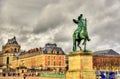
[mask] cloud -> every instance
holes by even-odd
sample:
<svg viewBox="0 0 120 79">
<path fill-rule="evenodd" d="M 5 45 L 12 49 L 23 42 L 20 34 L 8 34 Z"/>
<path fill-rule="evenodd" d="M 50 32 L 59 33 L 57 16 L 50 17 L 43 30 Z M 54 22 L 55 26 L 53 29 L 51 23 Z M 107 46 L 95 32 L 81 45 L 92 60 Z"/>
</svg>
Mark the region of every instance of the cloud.
<svg viewBox="0 0 120 79">
<path fill-rule="evenodd" d="M 39 33 L 46 32 L 48 30 L 54 29 L 58 27 L 63 23 L 64 23 L 65 19 L 63 14 L 58 11 L 59 12 L 55 12 L 56 10 L 57 9 L 51 10 L 52 8 L 53 7 L 49 8 L 45 9 L 46 10 L 42 12 L 44 13 L 42 13 L 40 19 L 38 23 L 34 29 L 33 32 L 35 33 Z"/>
</svg>

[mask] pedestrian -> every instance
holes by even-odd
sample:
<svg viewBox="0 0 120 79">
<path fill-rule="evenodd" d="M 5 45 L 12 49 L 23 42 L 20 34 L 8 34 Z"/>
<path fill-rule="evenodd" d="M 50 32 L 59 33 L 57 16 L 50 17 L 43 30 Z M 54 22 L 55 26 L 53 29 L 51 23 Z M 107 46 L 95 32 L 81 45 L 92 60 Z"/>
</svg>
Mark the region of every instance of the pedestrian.
<svg viewBox="0 0 120 79">
<path fill-rule="evenodd" d="M 26 74 L 23 74 L 23 78 L 26 79 Z"/>
<path fill-rule="evenodd" d="M 106 79 L 106 78 L 103 72 L 102 71 L 100 75 L 98 75 L 102 78 L 99 79 Z"/>
<path fill-rule="evenodd" d="M 115 73 L 113 72 L 111 72 L 109 76 L 109 79 L 115 79 Z"/>
</svg>

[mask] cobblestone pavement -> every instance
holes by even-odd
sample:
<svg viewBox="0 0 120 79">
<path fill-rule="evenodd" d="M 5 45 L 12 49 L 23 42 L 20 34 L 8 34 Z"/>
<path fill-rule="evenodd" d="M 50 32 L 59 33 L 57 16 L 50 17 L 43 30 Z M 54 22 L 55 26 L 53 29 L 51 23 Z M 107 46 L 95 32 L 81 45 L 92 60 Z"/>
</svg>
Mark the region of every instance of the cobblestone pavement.
<svg viewBox="0 0 120 79">
<path fill-rule="evenodd" d="M 41 77 L 26 77 L 26 79 L 66 79 L 64 78 L 53 78 Z M 0 79 L 25 79 L 22 77 L 0 77 Z"/>
</svg>

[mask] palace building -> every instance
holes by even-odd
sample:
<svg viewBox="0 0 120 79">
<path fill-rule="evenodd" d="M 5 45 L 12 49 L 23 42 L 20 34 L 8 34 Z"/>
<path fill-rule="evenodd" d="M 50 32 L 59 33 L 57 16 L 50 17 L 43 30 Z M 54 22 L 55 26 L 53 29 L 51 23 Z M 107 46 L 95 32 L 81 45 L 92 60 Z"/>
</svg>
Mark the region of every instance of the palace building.
<svg viewBox="0 0 120 79">
<path fill-rule="evenodd" d="M 20 48 L 21 48 L 19 44 L 17 43 L 16 38 L 17 37 L 14 37 L 10 39 L 9 38 L 6 44 L 2 46 L 2 51 L 0 53 L 0 65 L 3 66 L 4 64 L 4 66 L 11 63 L 11 60 L 12 62 L 15 58 L 15 54 L 19 53 L 20 52 Z"/>
<path fill-rule="evenodd" d="M 8 39 L 8 42 L 4 45 L 2 47 L 2 53 L 18 53 L 20 50 L 20 45 L 17 43 L 15 35 L 12 39 Z"/>
<path fill-rule="evenodd" d="M 4 69 L 5 68 L 9 68 L 7 67 L 14 69 L 24 68 L 29 69 L 33 69 L 48 70 L 61 71 L 61 70 L 65 71 L 68 66 L 69 61 L 68 63 L 67 59 L 68 60 L 67 56 L 63 50 L 62 49 L 62 48 L 57 46 L 57 44 L 53 44 L 49 43 L 45 44 L 45 46 L 44 47 L 36 48 L 31 49 L 27 51 L 23 51 L 22 52 L 21 47 L 18 43 L 16 39 L 16 37 L 14 37 L 10 39 L 9 38 L 6 44 L 2 46 L 2 51 L 0 51 L 0 68 Z M 97 51 L 93 54 L 93 66 L 94 70 L 120 70 L 120 57 L 119 53 L 116 52 L 111 49 L 107 50 Z"/>
<path fill-rule="evenodd" d="M 29 69 L 31 68 L 40 69 L 45 69 L 48 70 L 46 69 L 54 70 L 58 70 L 56 71 L 61 70 L 65 70 L 66 64 L 65 62 L 66 60 L 65 61 L 66 57 L 64 51 L 63 52 L 62 48 L 56 46 L 58 45 L 54 44 L 47 43 L 45 46 L 46 47 L 40 48 L 36 48 L 29 50 L 25 52 L 21 52 L 21 53 L 18 58 L 11 62 L 13 68 L 20 67 L 20 66 L 24 66 Z"/>
<path fill-rule="evenodd" d="M 95 52 L 93 58 L 93 68 L 96 70 L 120 70 L 120 54 L 111 49 L 107 49 L 109 50 L 105 50 L 97 51 Z"/>
<path fill-rule="evenodd" d="M 49 70 L 53 70 L 57 71 L 61 70 L 65 70 L 66 66 L 66 56 L 64 52 L 61 47 L 58 47 L 57 44 L 55 44 L 47 43 L 44 47 L 36 48 L 31 49 L 27 51 L 23 51 L 22 52 L 21 47 L 16 40 L 16 37 L 14 37 L 10 39 L 9 38 L 6 44 L 2 46 L 2 51 L 0 51 L 0 68 L 4 69 L 5 68 L 9 68 L 7 67 L 14 69 L 20 69 L 18 68 L 23 67 L 27 69 L 32 69 L 32 68 L 36 69 Z"/>
</svg>

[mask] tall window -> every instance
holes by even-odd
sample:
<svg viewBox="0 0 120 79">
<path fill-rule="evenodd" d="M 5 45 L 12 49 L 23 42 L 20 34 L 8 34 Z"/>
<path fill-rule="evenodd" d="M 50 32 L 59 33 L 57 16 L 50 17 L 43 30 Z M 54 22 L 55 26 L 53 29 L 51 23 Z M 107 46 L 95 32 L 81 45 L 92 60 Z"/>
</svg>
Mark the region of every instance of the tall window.
<svg viewBox="0 0 120 79">
<path fill-rule="evenodd" d="M 56 63 L 54 60 L 54 65 L 55 67 Z"/>
<path fill-rule="evenodd" d="M 9 64 L 9 57 L 7 57 L 7 64 Z"/>
<path fill-rule="evenodd" d="M 48 65 L 50 65 L 50 61 L 48 61 Z"/>
<path fill-rule="evenodd" d="M 50 56 L 48 56 L 48 60 L 50 60 Z"/>
<path fill-rule="evenodd" d="M 59 66 L 61 66 L 61 61 L 59 61 Z"/>
<path fill-rule="evenodd" d="M 56 58 L 54 55 L 54 60 Z"/>
<path fill-rule="evenodd" d="M 61 60 L 61 56 L 59 56 L 59 60 Z"/>
</svg>

